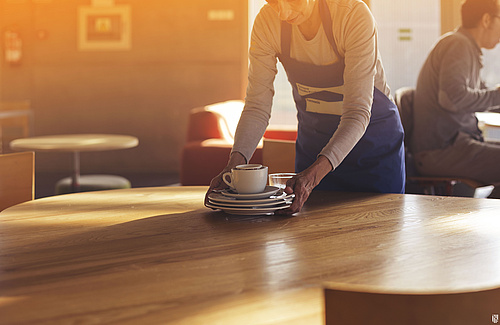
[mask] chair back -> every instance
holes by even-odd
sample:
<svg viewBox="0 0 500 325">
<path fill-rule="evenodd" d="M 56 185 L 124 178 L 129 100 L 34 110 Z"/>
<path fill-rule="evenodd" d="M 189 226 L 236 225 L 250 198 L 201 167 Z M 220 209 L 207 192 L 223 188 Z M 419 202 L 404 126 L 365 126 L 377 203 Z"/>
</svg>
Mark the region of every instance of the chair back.
<svg viewBox="0 0 500 325">
<path fill-rule="evenodd" d="M 32 200 L 34 199 L 34 152 L 21 152 L 23 153 L 0 154 L 0 211 L 19 203 Z"/>
<path fill-rule="evenodd" d="M 403 87 L 396 90 L 394 98 L 399 111 L 400 116 L 403 127 L 405 134 L 405 146 L 409 146 L 411 136 L 413 131 L 413 108 L 415 89 L 410 87 Z"/>
<path fill-rule="evenodd" d="M 410 146 L 411 138 L 413 130 L 413 106 L 415 89 L 410 87 L 403 87 L 396 90 L 394 98 L 397 107 L 399 112 L 402 124 L 405 134 L 404 142 L 405 150 L 406 169 L 406 173 L 407 177 L 412 177 L 418 175 L 412 153 L 411 154 Z"/>
<path fill-rule="evenodd" d="M 240 100 L 230 100 L 228 101 L 191 109 L 189 116 L 187 136 L 187 141 L 202 141 L 208 139 L 223 139 L 231 143 L 233 142 L 235 131 L 244 106 L 244 101 Z"/>
<path fill-rule="evenodd" d="M 438 177 L 434 176 L 426 177 L 419 175 L 410 145 L 413 132 L 413 120 L 415 88 L 409 87 L 403 87 L 396 90 L 394 98 L 398 108 L 405 135 L 405 158 L 407 182 L 406 183 L 406 193 L 419 193 L 437 195 L 447 195 L 484 198 L 489 196 L 495 187 L 488 184 L 481 184 L 475 180 L 458 177 Z"/>
<path fill-rule="evenodd" d="M 18 138 L 30 136 L 33 132 L 32 130 L 33 126 L 32 124 L 33 114 L 30 101 L 25 100 L 23 101 L 0 101 L 0 153 L 7 153 L 11 151 L 8 145 L 11 141 Z"/>
<path fill-rule="evenodd" d="M 500 299 L 500 288 L 489 289 L 467 292 L 445 293 L 416 293 L 382 292 L 355 290 L 332 288 L 326 288 L 325 293 L 325 309 L 326 325 L 368 324 L 375 325 L 400 324 L 426 325 L 430 324 L 453 325 L 487 324 L 498 321 L 498 303 Z"/>
</svg>

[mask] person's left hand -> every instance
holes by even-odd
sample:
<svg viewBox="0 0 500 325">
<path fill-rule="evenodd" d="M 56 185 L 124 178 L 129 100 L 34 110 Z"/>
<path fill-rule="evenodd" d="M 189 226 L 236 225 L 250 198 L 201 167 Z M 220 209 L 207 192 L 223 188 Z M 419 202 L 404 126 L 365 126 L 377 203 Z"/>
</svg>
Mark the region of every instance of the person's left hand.
<svg viewBox="0 0 500 325">
<path fill-rule="evenodd" d="M 283 215 L 288 215 L 296 213 L 300 211 L 312 191 L 328 173 L 332 170 L 332 166 L 327 158 L 323 156 L 319 156 L 317 160 L 308 168 L 287 181 L 285 192 L 288 194 L 294 193 L 295 197 L 290 207 L 286 209 L 276 211 L 276 214 Z"/>
</svg>

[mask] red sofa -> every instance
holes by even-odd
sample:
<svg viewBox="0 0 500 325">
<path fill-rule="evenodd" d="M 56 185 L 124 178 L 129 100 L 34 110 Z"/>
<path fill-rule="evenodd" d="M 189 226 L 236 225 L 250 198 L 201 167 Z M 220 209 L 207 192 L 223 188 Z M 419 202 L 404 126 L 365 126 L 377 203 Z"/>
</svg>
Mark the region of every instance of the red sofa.
<svg viewBox="0 0 500 325">
<path fill-rule="evenodd" d="M 243 100 L 232 100 L 202 107 L 195 108 L 190 111 L 187 132 L 186 142 L 183 147 L 181 156 L 180 181 L 182 185 L 209 185 L 212 178 L 218 174 L 226 165 L 233 143 L 233 139 L 235 130 L 244 105 Z M 269 128 L 265 133 L 264 138 L 295 141 L 297 133 L 296 130 L 292 128 Z M 262 156 L 262 140 L 250 161 L 252 163 L 263 163 Z"/>
</svg>

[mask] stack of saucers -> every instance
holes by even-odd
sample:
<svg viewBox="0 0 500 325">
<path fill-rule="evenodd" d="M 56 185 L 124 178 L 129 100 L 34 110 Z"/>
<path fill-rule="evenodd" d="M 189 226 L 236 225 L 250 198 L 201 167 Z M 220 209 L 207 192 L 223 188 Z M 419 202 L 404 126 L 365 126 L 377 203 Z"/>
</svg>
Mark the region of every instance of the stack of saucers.
<svg viewBox="0 0 500 325">
<path fill-rule="evenodd" d="M 291 204 L 294 194 L 288 195 L 277 187 L 273 186 L 266 186 L 263 192 L 251 194 L 240 194 L 230 190 L 224 190 L 219 193 L 212 193 L 208 195 L 209 202 L 206 206 L 210 208 L 219 209 L 229 214 L 238 215 L 271 215 L 278 210 L 288 208 Z"/>
</svg>

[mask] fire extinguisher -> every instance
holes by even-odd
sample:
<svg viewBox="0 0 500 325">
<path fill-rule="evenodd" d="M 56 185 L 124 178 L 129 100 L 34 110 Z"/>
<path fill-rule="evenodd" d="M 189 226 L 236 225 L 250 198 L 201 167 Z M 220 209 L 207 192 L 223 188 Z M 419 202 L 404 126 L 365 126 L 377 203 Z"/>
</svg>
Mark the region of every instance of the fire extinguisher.
<svg viewBox="0 0 500 325">
<path fill-rule="evenodd" d="M 4 32 L 4 57 L 6 62 L 10 64 L 20 64 L 22 57 L 22 40 L 19 32 L 12 30 L 8 30 Z"/>
</svg>

